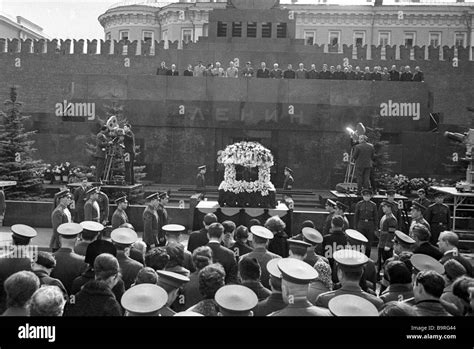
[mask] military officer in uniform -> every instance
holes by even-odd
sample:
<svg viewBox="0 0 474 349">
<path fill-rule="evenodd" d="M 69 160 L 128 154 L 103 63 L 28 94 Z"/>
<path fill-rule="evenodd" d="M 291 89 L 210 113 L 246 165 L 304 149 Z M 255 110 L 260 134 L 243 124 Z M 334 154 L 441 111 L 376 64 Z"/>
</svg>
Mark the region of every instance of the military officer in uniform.
<svg viewBox="0 0 474 349">
<path fill-rule="evenodd" d="M 291 190 L 293 189 L 294 179 L 292 175 L 293 174 L 293 170 L 291 168 L 287 167 L 285 167 L 284 172 L 285 177 L 283 185 L 283 190 Z"/>
<path fill-rule="evenodd" d="M 393 205 L 389 200 L 384 200 L 381 205 L 384 215 L 381 217 L 378 228 L 379 234 L 378 253 L 378 257 L 377 262 L 378 270 L 380 273 L 382 266 L 386 260 L 392 256 L 393 248 L 393 240 L 395 231 L 397 230 L 398 224 L 397 220 L 392 212 Z"/>
<path fill-rule="evenodd" d="M 246 258 L 256 258 L 260 266 L 261 270 L 261 277 L 260 281 L 264 287 L 269 288 L 269 273 L 266 267 L 268 262 L 272 259 L 277 258 L 281 258 L 280 256 L 267 250 L 269 240 L 273 239 L 273 233 L 266 228 L 258 225 L 255 225 L 250 228 L 250 230 L 253 236 L 253 244 L 254 250 L 246 254 L 241 256 L 239 260 Z"/>
<path fill-rule="evenodd" d="M 126 290 L 134 283 L 138 273 L 143 267 L 143 264 L 130 258 L 129 254 L 131 247 L 138 239 L 138 237 L 135 231 L 129 228 L 118 228 L 113 230 L 111 234 L 111 238 L 112 242 L 117 249 L 117 258 L 120 268 L 125 287 Z"/>
<path fill-rule="evenodd" d="M 175 301 L 178 295 L 180 288 L 186 283 L 190 281 L 190 279 L 184 275 L 173 272 L 161 270 L 157 270 L 158 276 L 158 280 L 157 285 L 163 288 L 167 292 L 168 296 L 166 304 L 159 311 L 160 316 L 172 316 L 176 313 L 170 307 Z"/>
<path fill-rule="evenodd" d="M 367 237 L 366 237 L 358 231 L 353 229 L 348 229 L 344 232 L 347 238 L 347 245 L 354 250 L 367 254 L 365 250 L 367 245 L 368 241 Z M 376 267 L 374 262 L 369 256 L 367 262 L 364 267 L 364 272 L 361 281 L 361 287 L 365 288 L 366 287 L 371 289 L 375 292 L 376 289 L 377 275 Z"/>
<path fill-rule="evenodd" d="M 308 227 L 304 227 L 301 234 L 294 237 L 294 239 L 299 239 L 301 235 L 302 240 L 310 244 L 311 246 L 307 248 L 306 255 L 303 260 L 307 263 L 312 266 L 320 259 L 324 260 L 325 262 L 329 264 L 329 261 L 318 253 L 322 253 L 322 244 L 324 239 L 320 232 L 314 228 Z"/>
<path fill-rule="evenodd" d="M 76 222 L 80 222 L 84 221 L 84 207 L 86 198 L 86 194 L 88 183 L 87 178 L 83 178 L 81 181 L 81 185 L 74 190 L 74 195 L 73 193 L 74 198 L 75 206 L 74 204 L 75 220 Z"/>
<path fill-rule="evenodd" d="M 71 294 L 72 286 L 74 279 L 82 274 L 87 269 L 87 265 L 84 260 L 84 256 L 81 256 L 73 252 L 78 236 L 83 230 L 81 225 L 76 223 L 65 223 L 56 228 L 60 237 L 61 247 L 53 254 L 56 260 L 56 266 L 51 273 L 51 277 L 58 279 L 62 282 L 68 293 Z"/>
<path fill-rule="evenodd" d="M 366 255 L 352 249 L 344 249 L 333 252 L 333 257 L 336 262 L 337 274 L 339 280 L 341 284 L 340 288 L 334 291 L 330 291 L 319 295 L 316 301 L 316 305 L 322 307 L 327 308 L 330 300 L 340 295 L 347 294 L 355 295 L 363 298 L 371 302 L 379 310 L 384 302 L 377 297 L 362 290 L 360 286 L 360 281 L 363 275 L 364 266 L 368 263 L 368 258 Z"/>
<path fill-rule="evenodd" d="M 60 225 L 64 223 L 68 223 L 72 222 L 72 217 L 71 213 L 68 208 L 72 201 L 72 197 L 70 191 L 68 189 L 61 191 L 58 195 L 59 205 L 52 211 L 51 217 L 53 232 L 50 242 L 49 247 L 54 251 L 58 250 L 61 246 L 59 237 L 57 229 Z"/>
<path fill-rule="evenodd" d="M 323 236 L 330 234 L 331 226 L 331 221 L 334 214 L 336 204 L 333 200 L 329 199 L 328 198 L 325 205 L 325 209 L 330 213 L 326 216 L 325 223 L 323 229 Z"/>
<path fill-rule="evenodd" d="M 98 191 L 99 191 L 98 187 L 94 187 L 89 189 L 86 193 L 87 197 L 87 200 L 84 206 L 84 219 L 87 221 L 92 221 L 100 223 L 100 219 L 101 213 L 100 207 L 98 201 L 99 196 Z"/>
<path fill-rule="evenodd" d="M 348 316 L 367 317 L 371 316 L 376 317 L 379 315 L 377 308 L 369 301 L 361 297 L 353 295 L 347 294 L 343 294 L 345 295 L 340 295 L 331 299 L 328 304 L 328 308 L 333 316 Z"/>
<path fill-rule="evenodd" d="M 165 235 L 166 246 L 173 242 L 177 244 L 184 245 L 180 241 L 181 232 L 182 234 L 187 230 L 184 226 L 176 224 L 163 225 L 162 230 Z M 188 270 L 192 273 L 195 271 L 195 267 L 192 261 L 192 253 L 183 247 L 184 251 L 184 261 L 182 266 Z"/>
<path fill-rule="evenodd" d="M 127 196 L 121 196 L 115 200 L 116 205 L 117 203 L 117 208 L 113 214 L 112 217 L 112 228 L 115 229 L 126 223 L 129 223 L 128 217 L 126 212 L 124 211 L 127 209 L 128 205 Z"/>
<path fill-rule="evenodd" d="M 158 195 L 158 202 L 157 211 L 159 218 L 159 231 L 158 235 L 159 245 L 163 247 L 166 243 L 166 239 L 165 234 L 162 227 L 168 224 L 168 214 L 165 205 L 168 204 L 169 200 L 169 195 L 170 191 L 166 191 L 168 192 L 160 192 Z"/>
<path fill-rule="evenodd" d="M 430 200 L 426 198 L 426 193 L 425 189 L 422 188 L 417 191 L 418 197 L 418 198 L 413 201 L 417 202 L 426 208 L 427 208 L 431 205 L 431 201 Z M 425 209 L 422 213 L 424 217 L 425 216 L 426 210 Z"/>
<path fill-rule="evenodd" d="M 8 277 L 16 272 L 25 270 L 27 271 L 31 270 L 31 261 L 30 257 L 34 257 L 29 252 L 28 247 L 31 239 L 37 236 L 36 230 L 29 226 L 20 224 L 11 226 L 12 238 L 12 242 L 4 245 L 0 246 L 0 296 L 3 291 L 3 284 Z"/>
<path fill-rule="evenodd" d="M 74 248 L 74 252 L 79 255 L 85 256 L 88 246 L 98 238 L 100 233 L 104 230 L 104 226 L 98 222 L 90 221 L 84 221 L 80 223 L 83 230 L 80 236 L 81 237 L 80 242 L 77 243 Z"/>
<path fill-rule="evenodd" d="M 228 316 L 239 317 L 252 316 L 254 315 L 253 310 L 256 306 L 258 302 L 258 299 L 255 293 L 248 287 L 240 285 L 227 285 L 220 288 L 216 293 L 214 299 L 219 308 L 218 316 Z"/>
<path fill-rule="evenodd" d="M 283 299 L 282 292 L 282 275 L 280 271 L 277 266 L 279 259 L 271 259 L 267 264 L 267 269 L 269 273 L 270 277 L 270 286 L 272 292 L 269 297 L 264 300 L 260 301 L 254 311 L 254 316 L 266 316 L 274 312 L 281 310 L 287 306 Z"/>
<path fill-rule="evenodd" d="M 396 218 L 397 222 L 397 229 L 401 229 L 402 225 L 401 211 L 399 207 L 397 202 L 395 200 L 395 196 L 396 192 L 394 189 L 390 188 L 386 191 L 387 198 L 383 201 L 387 201 L 391 206 L 391 211 L 394 217 Z M 382 207 L 382 205 L 380 205 L 378 213 L 378 217 L 381 218 L 384 214 Z"/>
<path fill-rule="evenodd" d="M 440 233 L 450 229 L 450 221 L 451 217 L 449 207 L 443 203 L 444 195 L 440 192 L 435 193 L 435 203 L 429 205 L 425 213 L 425 217 L 428 223 L 431 227 L 431 238 L 430 240 L 432 244 L 436 244 Z"/>
<path fill-rule="evenodd" d="M 369 189 L 363 189 L 362 192 L 363 200 L 359 201 L 355 206 L 354 225 L 358 231 L 364 235 L 368 240 L 365 251 L 366 255 L 370 258 L 371 251 L 371 247 L 373 243 L 375 237 L 375 233 L 376 225 L 379 222 L 377 208 L 376 204 L 371 200 L 372 195 L 372 191 Z"/>
<path fill-rule="evenodd" d="M 199 193 L 204 193 L 206 188 L 206 184 L 205 175 L 207 168 L 206 164 L 198 167 L 198 171 L 199 171 L 196 177 L 196 191 Z"/>
<path fill-rule="evenodd" d="M 147 245 L 147 249 L 149 249 L 160 246 L 159 237 L 159 216 L 157 210 L 159 202 L 158 193 L 154 193 L 146 198 L 147 202 L 147 206 L 142 215 L 144 227 L 143 240 Z"/>
<path fill-rule="evenodd" d="M 288 305 L 284 308 L 269 315 L 270 316 L 331 316 L 328 310 L 314 305 L 308 301 L 309 284 L 318 278 L 318 272 L 312 267 L 302 261 L 291 258 L 285 258 L 279 260 L 277 265 L 282 275 L 282 291 L 283 299 Z"/>
<path fill-rule="evenodd" d="M 349 228 L 349 222 L 345 214 L 345 210 L 346 211 L 350 208 L 338 200 L 337 200 L 334 212 L 334 215 L 338 215 L 342 217 L 344 222 L 343 227 L 343 231 L 344 231 Z"/>
<path fill-rule="evenodd" d="M 430 224 L 427 222 L 423 216 L 423 212 L 427 209 L 423 206 L 422 205 L 415 201 L 413 201 L 410 213 L 411 213 L 410 234 L 413 238 L 411 231 L 412 232 L 413 227 L 415 224 L 419 224 L 423 225 L 429 230 L 431 230 Z"/>
<path fill-rule="evenodd" d="M 99 222 L 105 226 L 107 226 L 108 222 L 109 214 L 109 204 L 110 202 L 108 197 L 107 194 L 102 191 L 101 188 L 103 184 L 102 182 L 96 182 L 92 184 L 93 187 L 97 187 L 98 193 L 98 197 L 97 201 L 99 205 L 100 211 L 100 218 Z"/>
</svg>

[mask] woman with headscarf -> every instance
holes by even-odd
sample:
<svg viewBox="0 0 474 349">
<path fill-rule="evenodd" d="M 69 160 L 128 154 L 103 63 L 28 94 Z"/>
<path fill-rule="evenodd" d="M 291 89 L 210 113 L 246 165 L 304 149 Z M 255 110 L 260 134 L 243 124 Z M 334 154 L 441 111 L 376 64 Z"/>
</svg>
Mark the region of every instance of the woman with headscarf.
<svg viewBox="0 0 474 349">
<path fill-rule="evenodd" d="M 320 259 L 315 263 L 314 268 L 318 273 L 318 277 L 315 281 L 311 283 L 309 288 L 308 299 L 311 303 L 315 304 L 317 297 L 321 294 L 333 290 L 332 274 L 331 267 L 324 260 Z"/>
</svg>

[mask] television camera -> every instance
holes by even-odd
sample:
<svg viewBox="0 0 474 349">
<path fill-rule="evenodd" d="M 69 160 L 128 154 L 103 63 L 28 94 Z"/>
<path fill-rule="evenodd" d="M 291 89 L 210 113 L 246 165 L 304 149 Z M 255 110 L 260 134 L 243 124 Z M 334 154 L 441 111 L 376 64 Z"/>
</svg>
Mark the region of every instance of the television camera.
<svg viewBox="0 0 474 349">
<path fill-rule="evenodd" d="M 474 129 L 468 129 L 470 130 L 464 133 L 465 134 L 449 132 L 445 132 L 444 136 L 449 139 L 458 143 L 464 144 L 466 148 L 466 154 L 464 158 L 460 159 L 464 161 L 469 163 L 466 171 L 466 180 L 457 183 L 455 188 L 459 191 L 464 192 L 474 192 L 474 159 L 473 155 L 474 145 Z"/>
</svg>

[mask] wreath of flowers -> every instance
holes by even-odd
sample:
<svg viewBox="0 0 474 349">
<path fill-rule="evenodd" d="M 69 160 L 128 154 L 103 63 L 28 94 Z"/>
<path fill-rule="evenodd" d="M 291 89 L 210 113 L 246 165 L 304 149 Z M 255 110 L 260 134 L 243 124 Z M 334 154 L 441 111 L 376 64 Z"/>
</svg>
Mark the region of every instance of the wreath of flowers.
<svg viewBox="0 0 474 349">
<path fill-rule="evenodd" d="M 255 142 L 240 142 L 228 146 L 221 153 L 217 161 L 225 166 L 224 180 L 220 185 L 219 190 L 229 191 L 237 194 L 247 192 L 247 193 L 260 192 L 263 196 L 267 196 L 270 191 L 275 191 L 275 187 L 270 180 L 270 169 L 274 164 L 274 160 L 271 151 L 266 148 L 259 143 Z M 250 182 L 236 179 L 236 165 L 252 168 L 258 167 L 258 181 Z"/>
</svg>

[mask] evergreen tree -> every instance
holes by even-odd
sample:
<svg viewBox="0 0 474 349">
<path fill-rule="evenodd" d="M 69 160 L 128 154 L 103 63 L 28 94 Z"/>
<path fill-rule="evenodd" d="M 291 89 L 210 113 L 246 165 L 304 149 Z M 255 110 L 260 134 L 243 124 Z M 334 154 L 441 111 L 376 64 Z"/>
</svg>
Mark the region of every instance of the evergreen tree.
<svg viewBox="0 0 474 349">
<path fill-rule="evenodd" d="M 10 93 L 10 99 L 5 102 L 6 111 L 0 113 L 1 122 L 0 125 L 0 180 L 7 181 L 16 181 L 17 185 L 7 192 L 10 198 L 20 198 L 28 196 L 35 193 L 37 194 L 42 191 L 42 174 L 46 167 L 42 160 L 34 160 L 33 155 L 36 150 L 33 146 L 35 141 L 30 138 L 38 131 L 25 131 L 24 122 L 28 120 L 31 116 L 25 116 L 21 114 L 22 103 L 17 100 L 17 91 L 15 87 L 12 87 Z"/>
</svg>

